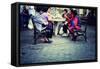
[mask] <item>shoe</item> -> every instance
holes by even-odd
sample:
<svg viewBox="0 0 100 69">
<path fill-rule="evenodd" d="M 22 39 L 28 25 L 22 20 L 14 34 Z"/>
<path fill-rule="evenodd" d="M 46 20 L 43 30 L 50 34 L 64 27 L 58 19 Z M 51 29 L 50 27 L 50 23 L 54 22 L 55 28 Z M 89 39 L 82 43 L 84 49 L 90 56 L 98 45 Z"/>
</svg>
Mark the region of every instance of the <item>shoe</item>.
<svg viewBox="0 0 100 69">
<path fill-rule="evenodd" d="M 50 41 L 44 41 L 44 43 L 52 43 L 52 41 L 48 40 Z"/>
<path fill-rule="evenodd" d="M 76 41 L 76 37 L 75 35 L 72 39 L 72 41 Z"/>
<path fill-rule="evenodd" d="M 63 34 L 61 35 L 63 36 L 67 36 L 67 34 L 65 33 Z"/>
</svg>

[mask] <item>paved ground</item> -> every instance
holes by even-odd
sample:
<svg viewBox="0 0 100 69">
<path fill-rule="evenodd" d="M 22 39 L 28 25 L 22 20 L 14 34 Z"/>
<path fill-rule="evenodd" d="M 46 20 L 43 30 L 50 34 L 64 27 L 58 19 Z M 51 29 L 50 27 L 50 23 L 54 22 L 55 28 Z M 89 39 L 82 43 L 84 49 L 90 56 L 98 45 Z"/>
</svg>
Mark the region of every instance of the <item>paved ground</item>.
<svg viewBox="0 0 100 69">
<path fill-rule="evenodd" d="M 88 27 L 87 32 L 87 36 L 88 40 L 89 41 L 85 42 L 83 37 L 79 37 L 75 42 L 70 40 L 70 38 L 64 37 L 57 35 L 58 36 L 53 36 L 53 38 L 51 39 L 53 42 L 49 44 L 47 43 L 40 43 L 36 45 L 33 44 L 33 31 L 28 30 L 26 31 L 21 31 L 21 44 L 20 49 L 21 53 L 20 51 L 21 64 L 34 63 L 47 62 L 51 62 L 66 61 L 84 60 L 90 60 L 95 59 L 95 39 L 96 41 L 95 36 L 96 36 L 95 33 L 95 28 L 92 26 L 93 27 L 89 26 Z"/>
</svg>

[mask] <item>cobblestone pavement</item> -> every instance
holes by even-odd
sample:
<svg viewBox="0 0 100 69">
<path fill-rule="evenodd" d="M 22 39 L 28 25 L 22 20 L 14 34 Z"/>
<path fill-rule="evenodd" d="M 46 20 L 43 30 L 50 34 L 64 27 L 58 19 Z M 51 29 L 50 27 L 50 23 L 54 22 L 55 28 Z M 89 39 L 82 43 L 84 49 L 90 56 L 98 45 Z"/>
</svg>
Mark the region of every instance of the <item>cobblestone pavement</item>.
<svg viewBox="0 0 100 69">
<path fill-rule="evenodd" d="M 87 42 L 85 41 L 83 37 L 80 37 L 76 40 L 78 41 L 71 41 L 71 39 L 67 37 L 63 37 L 58 35 L 57 36 L 53 36 L 53 38 L 51 40 L 54 42 L 47 44 L 49 43 L 39 43 L 36 45 L 33 44 L 33 32 L 31 29 L 31 31 L 29 30 L 25 31 L 21 31 L 21 37 L 20 42 L 21 40 L 20 47 L 20 56 L 21 64 L 34 63 L 48 62 L 52 62 L 67 61 L 83 60 L 91 60 L 95 59 L 95 45 L 96 47 L 95 40 L 96 40 L 95 37 L 96 36 L 95 33 L 95 28 L 92 26 L 88 26 L 87 33 L 87 40 L 88 38 Z"/>
</svg>

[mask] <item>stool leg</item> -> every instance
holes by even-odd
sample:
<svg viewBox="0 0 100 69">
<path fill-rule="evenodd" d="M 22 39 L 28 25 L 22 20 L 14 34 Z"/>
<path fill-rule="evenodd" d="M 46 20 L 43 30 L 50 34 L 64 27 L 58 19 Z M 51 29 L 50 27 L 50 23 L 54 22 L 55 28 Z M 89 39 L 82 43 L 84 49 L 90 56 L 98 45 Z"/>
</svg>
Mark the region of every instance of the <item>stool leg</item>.
<svg viewBox="0 0 100 69">
<path fill-rule="evenodd" d="M 86 42 L 87 40 L 86 31 L 84 36 L 85 40 Z"/>
<path fill-rule="evenodd" d="M 35 45 L 37 40 L 36 37 L 36 28 L 34 26 L 34 43 Z"/>
</svg>

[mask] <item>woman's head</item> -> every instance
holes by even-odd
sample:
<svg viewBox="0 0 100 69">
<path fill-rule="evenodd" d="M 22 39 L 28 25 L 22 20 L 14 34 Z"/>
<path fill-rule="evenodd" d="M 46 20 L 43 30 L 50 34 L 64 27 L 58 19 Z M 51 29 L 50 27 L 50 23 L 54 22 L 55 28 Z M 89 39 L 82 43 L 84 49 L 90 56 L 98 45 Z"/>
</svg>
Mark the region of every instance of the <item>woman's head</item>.
<svg viewBox="0 0 100 69">
<path fill-rule="evenodd" d="M 35 6 L 35 8 L 33 8 L 37 11 L 35 12 L 47 12 L 50 7 L 40 6 Z"/>
<path fill-rule="evenodd" d="M 42 11 L 45 12 L 46 12 L 51 8 L 49 7 L 42 7 Z"/>
<path fill-rule="evenodd" d="M 41 10 L 41 6 L 34 6 L 34 8 L 36 12 L 40 12 Z"/>
<path fill-rule="evenodd" d="M 77 11 L 72 9 L 71 8 L 71 13 L 73 16 L 74 18 L 77 14 Z"/>
<path fill-rule="evenodd" d="M 67 9 L 64 9 L 64 14 L 65 14 L 69 11 Z"/>
</svg>

